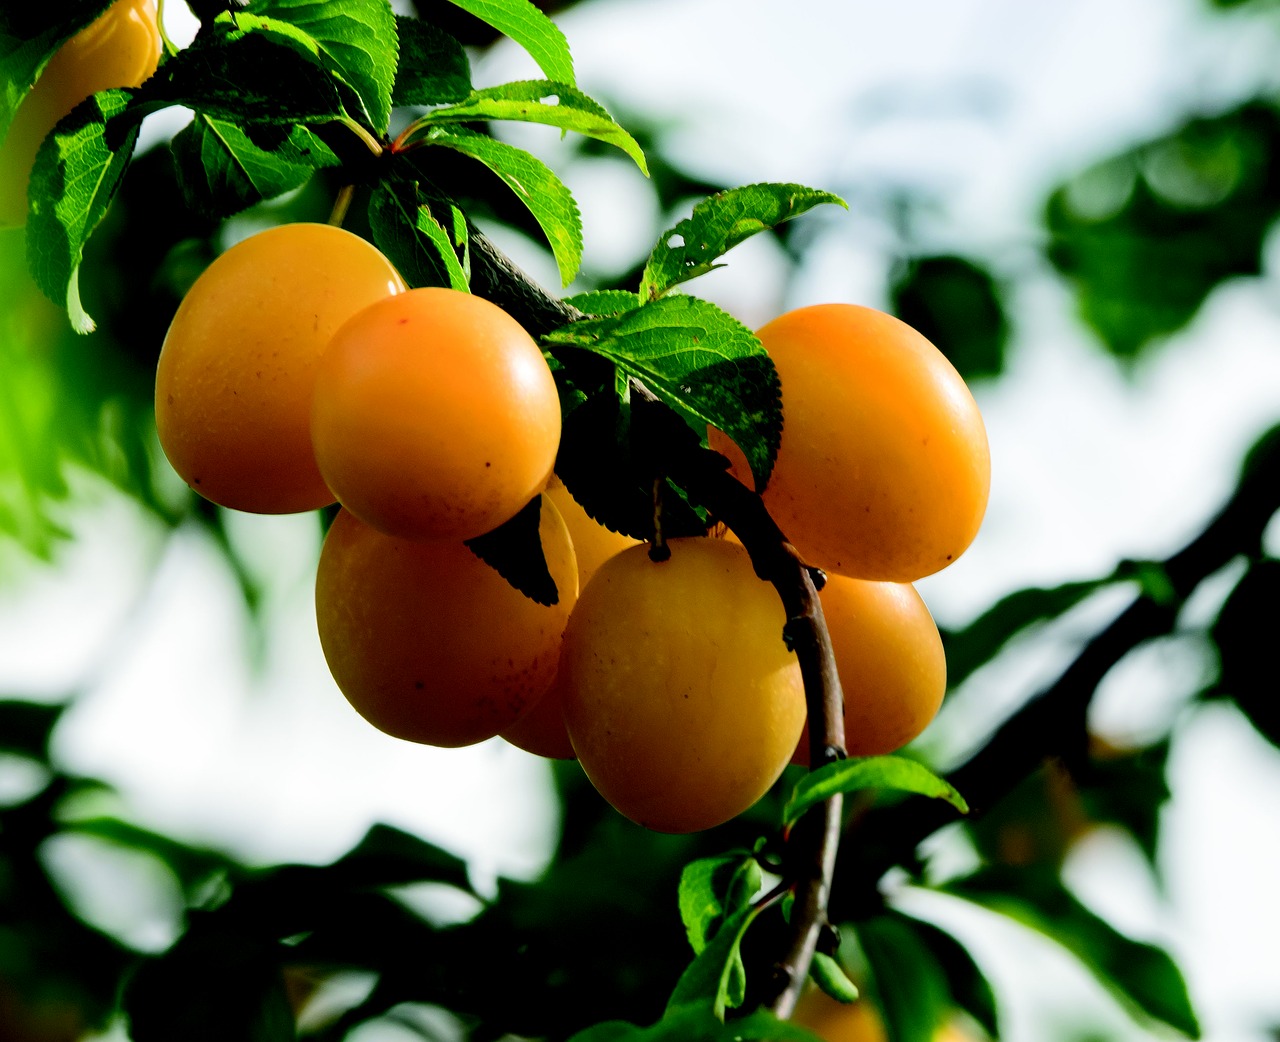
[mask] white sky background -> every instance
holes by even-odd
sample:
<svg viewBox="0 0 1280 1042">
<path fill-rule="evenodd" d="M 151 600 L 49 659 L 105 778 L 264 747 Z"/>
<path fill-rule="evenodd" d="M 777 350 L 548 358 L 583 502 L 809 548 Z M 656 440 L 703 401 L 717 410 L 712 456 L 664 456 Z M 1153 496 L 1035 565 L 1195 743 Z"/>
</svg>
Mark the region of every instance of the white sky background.
<svg viewBox="0 0 1280 1042">
<path fill-rule="evenodd" d="M 1164 556 L 1193 534 L 1227 493 L 1243 448 L 1280 414 L 1280 320 L 1273 276 L 1224 287 L 1189 329 L 1125 377 L 1073 320 L 1071 299 L 1034 261 L 1038 206 L 1048 188 L 1083 163 L 1170 127 L 1184 112 L 1216 110 L 1253 92 L 1280 49 L 1272 31 L 1233 32 L 1203 15 L 1196 0 L 1076 0 L 1068 5 L 1012 0 L 598 0 L 562 17 L 583 89 L 615 105 L 680 124 L 673 153 L 693 171 L 729 183 L 795 180 L 843 193 L 853 210 L 810 215 L 814 242 L 801 278 L 784 298 L 779 260 L 765 242 L 731 253 L 729 267 L 690 286 L 754 325 L 787 308 L 824 299 L 883 304 L 885 267 L 899 247 L 885 219 L 885 188 L 908 184 L 937 203 L 916 230 L 923 244 L 984 255 L 1016 284 L 1016 338 L 1009 376 L 975 389 L 991 435 L 994 475 L 988 523 L 968 555 L 920 587 L 941 621 L 960 622 L 1010 588 L 1102 574 L 1121 556 Z M 64 762 L 118 784 L 135 819 L 260 860 L 324 860 L 343 852 L 375 818 L 413 829 L 475 859 L 478 875 L 534 873 L 550 852 L 554 807 L 542 764 L 498 742 L 453 752 L 422 749 L 381 736 L 355 717 L 328 678 L 314 634 L 310 584 L 316 546 L 306 519 L 242 518 L 236 532 L 271 582 L 264 671 L 253 673 L 235 591 L 210 548 L 185 537 L 163 546 L 158 529 L 120 501 L 98 495 L 58 573 L 35 569 L 0 593 L 0 680 L 7 691 L 57 696 L 83 684 L 85 693 L 56 737 Z M 1071 878 L 1086 899 L 1134 934 L 1167 940 L 1183 960 L 1211 1042 L 1263 1042 L 1262 1026 L 1280 1021 L 1280 898 L 1280 759 L 1229 712 L 1207 712 L 1184 724 L 1172 761 L 1175 798 L 1166 816 L 1166 903 L 1124 846 L 1098 836 L 1071 864 Z M 1059 1020 L 1102 1028 L 1115 1039 L 1147 1038 L 1049 947 L 985 924 L 971 939 L 1004 994 L 1009 1042 L 1042 1042 Z M 606 272 L 652 244 L 658 219 L 637 175 L 610 161 L 560 167 L 555 133 L 532 130 L 517 136 L 563 172 L 583 208 L 588 265 Z M 1198 661 L 1172 649 L 1107 685 L 1097 705 L 1097 726 L 1117 739 L 1144 734 L 1198 684 Z M 87 896 L 87 910 L 145 947 L 161 947 L 174 932 L 176 907 L 161 881 L 123 871 L 114 874 L 115 903 Z M 1055 664 L 1037 660 L 996 671 L 965 697 L 999 704 Z M 526 54 L 507 47 L 472 70 L 478 86 L 538 75 Z M 69 876 L 89 878 L 102 853 L 68 846 L 50 857 Z M 512 240 L 511 251 L 548 286 L 556 284 L 551 262 Z"/>
</svg>

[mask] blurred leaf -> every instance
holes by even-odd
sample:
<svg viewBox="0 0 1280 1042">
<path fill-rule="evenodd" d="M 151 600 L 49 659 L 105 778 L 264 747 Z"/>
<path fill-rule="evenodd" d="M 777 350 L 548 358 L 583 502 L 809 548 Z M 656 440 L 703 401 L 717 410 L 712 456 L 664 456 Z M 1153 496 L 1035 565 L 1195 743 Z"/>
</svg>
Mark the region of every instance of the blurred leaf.
<svg viewBox="0 0 1280 1042">
<path fill-rule="evenodd" d="M 1192 119 L 1174 132 L 1096 165 L 1054 192 L 1047 205 L 1046 221 L 1051 238 L 1049 259 L 1073 283 L 1083 317 L 1116 356 L 1132 359 L 1158 338 L 1176 332 L 1189 322 L 1211 291 L 1227 277 L 1260 273 L 1264 238 L 1280 207 L 1280 177 L 1275 159 L 1280 143 L 1280 119 L 1270 103 L 1252 102 L 1216 117 Z"/>
<path fill-rule="evenodd" d="M 317 169 L 338 164 L 338 157 L 312 132 L 298 124 L 271 135 L 266 128 L 247 129 L 206 115 L 199 115 L 170 142 L 186 204 L 199 212 L 216 217 L 226 216 L 303 185 Z"/>
<path fill-rule="evenodd" d="M 958 939 L 934 924 L 910 917 L 904 917 L 912 924 L 918 937 L 930 951 L 943 971 L 951 997 L 952 1004 L 970 1014 L 992 1039 L 1000 1038 L 996 997 L 989 981 L 968 950 Z"/>
<path fill-rule="evenodd" d="M 921 935 L 919 922 L 895 912 L 890 912 L 856 923 L 857 939 L 870 967 L 889 1042 L 933 1042 L 936 1034 L 951 1012 L 951 997 L 945 970 Z"/>
<path fill-rule="evenodd" d="M 31 757 L 42 762 L 47 762 L 50 736 L 59 719 L 67 707 L 65 703 L 50 704 L 20 701 L 0 701 L 0 751 L 15 753 Z"/>
<path fill-rule="evenodd" d="M 469 253 L 466 214 L 451 201 L 417 183 L 383 180 L 376 185 L 370 198 L 368 214 L 373 241 L 380 251 L 390 259 L 410 287 L 441 286 L 469 292 Z"/>
<path fill-rule="evenodd" d="M 558 27 L 529 0 L 449 0 L 454 4 L 488 24 L 524 48 L 534 59 L 548 79 L 572 85 L 576 83 L 571 55 L 567 41 Z"/>
<path fill-rule="evenodd" d="M 1078 958 L 1100 982 L 1134 1012 L 1161 1021 L 1191 1038 L 1199 1038 L 1199 1027 L 1181 971 L 1167 952 L 1157 946 L 1128 938 L 1079 902 L 1065 887 L 1054 869 L 1042 867 L 1015 870 L 992 866 L 963 879 L 942 885 L 941 889 L 1008 915 L 1056 941 Z"/>
<path fill-rule="evenodd" d="M 1059 760 L 1051 759 L 1015 785 L 981 816 L 969 823 L 969 833 L 981 856 L 990 862 L 1020 867 L 1036 865 L 1060 866 L 1071 845 L 1088 826 L 1081 795 L 1071 775 Z"/>
<path fill-rule="evenodd" d="M 783 825 L 788 826 L 797 822 L 809 808 L 837 794 L 870 789 L 882 789 L 908 792 L 945 800 L 963 814 L 968 812 L 967 804 L 955 788 L 918 762 L 902 756 L 888 755 L 843 760 L 828 764 L 804 774 L 797 783 L 783 811 Z"/>
<path fill-rule="evenodd" d="M 1280 746 L 1280 671 L 1277 667 L 1274 643 L 1280 618 L 1280 560 L 1264 559 L 1254 562 L 1230 594 L 1210 632 L 1218 648 L 1220 663 L 1219 692 L 1232 698 L 1257 730 L 1274 745 Z"/>
<path fill-rule="evenodd" d="M 949 686 L 954 688 L 981 666 L 993 659 L 999 650 L 1016 635 L 1035 623 L 1060 616 L 1090 595 L 1116 579 L 1113 575 L 1102 579 L 1070 582 L 1047 588 L 1028 588 L 1006 595 L 962 629 L 943 631 Z"/>
<path fill-rule="evenodd" d="M 111 122 L 125 113 L 132 97 L 126 90 L 99 92 L 76 107 L 42 143 L 36 157 L 29 188 L 30 212 L 27 230 L 28 265 L 39 287 L 56 303 L 64 304 L 76 332 L 90 333 L 95 325 L 81 304 L 78 277 L 86 241 L 103 218 L 129 162 L 139 131 L 133 123 L 122 129 Z"/>
<path fill-rule="evenodd" d="M 176 839 L 116 818 L 99 817 L 71 820 L 64 826 L 67 832 L 97 837 L 125 847 L 152 854 L 170 868 L 182 886 L 184 893 L 190 899 L 213 877 L 236 868 L 235 862 L 227 856 L 210 849 L 194 847 Z"/>
<path fill-rule="evenodd" d="M 303 30 L 315 42 L 327 65 L 359 94 L 373 129 L 378 132 L 386 132 L 390 114 L 392 91 L 398 60 L 397 22 L 388 0 L 260 0 L 250 8 L 254 13 L 282 20 Z"/>
<path fill-rule="evenodd" d="M 559 594 L 546 562 L 540 535 L 540 516 L 542 497 L 537 495 L 511 519 L 491 531 L 465 542 L 473 553 L 492 567 L 516 589 L 539 604 L 552 605 L 559 602 Z"/>
<path fill-rule="evenodd" d="M 460 127 L 432 127 L 424 138 L 427 143 L 455 150 L 471 157 L 492 170 L 515 194 L 534 217 L 546 238 L 556 262 L 563 284 L 567 286 L 580 268 L 582 251 L 582 230 L 580 214 L 572 195 L 556 175 L 542 162 L 523 150 L 480 133 Z"/>
<path fill-rule="evenodd" d="M 1161 821 L 1165 806 L 1172 794 L 1166 774 L 1170 751 L 1170 742 L 1167 738 L 1148 747 L 1131 750 L 1095 751 L 1081 780 L 1079 793 L 1088 821 L 1115 823 L 1131 834 L 1154 871 L 1159 873 L 1160 863 L 1157 857 Z"/>
<path fill-rule="evenodd" d="M 778 1019 L 766 1010 L 758 1010 L 747 1016 L 725 1023 L 702 1006 L 684 1006 L 668 1011 L 658 1023 L 643 1028 L 618 1020 L 595 1025 L 572 1036 L 567 1042 L 824 1042 L 821 1038 L 803 1027 Z"/>
<path fill-rule="evenodd" d="M 636 141 L 592 98 L 565 84 L 546 80 L 513 82 L 476 91 L 463 101 L 451 106 L 432 109 L 422 117 L 426 125 L 440 125 L 448 123 L 467 123 L 485 120 L 505 120 L 545 124 L 612 144 L 631 158 L 643 172 L 647 173 L 644 155 Z"/>
<path fill-rule="evenodd" d="M 773 364 L 753 333 L 718 307 L 694 297 L 674 294 L 616 316 L 583 319 L 544 337 L 558 359 L 566 354 L 555 346 L 586 350 L 607 360 L 614 366 L 616 387 L 633 377 L 681 416 L 702 439 L 709 424 L 729 435 L 743 451 L 760 483 L 767 478 L 780 443 L 782 420 L 779 382 Z"/>
<path fill-rule="evenodd" d="M 278 949 L 254 936 L 228 929 L 223 919 L 209 919 L 199 912 L 191 914 L 192 925 L 164 955 L 144 961 L 125 987 L 124 1002 L 132 1042 L 226 1042 L 229 1038 L 249 1042 L 291 1042 L 296 1037 L 293 1016 L 285 990 Z"/>
<path fill-rule="evenodd" d="M 641 300 L 657 299 L 674 286 L 720 267 L 715 262 L 731 249 L 753 235 L 772 228 L 819 205 L 833 203 L 847 208 L 847 204 L 836 195 L 797 184 L 763 183 L 726 190 L 699 202 L 688 217 L 661 236 L 646 265 L 640 288 Z"/>
<path fill-rule="evenodd" d="M 891 290 L 894 314 L 925 336 L 947 357 L 966 380 L 997 376 L 1003 371 L 1010 330 L 1000 288 L 990 271 L 969 259 L 951 254 L 911 259 L 898 273 Z"/>
<path fill-rule="evenodd" d="M 461 101 L 472 92 L 469 61 L 463 47 L 453 36 L 420 19 L 401 15 L 396 18 L 400 55 L 392 96 L 392 103 L 397 106 L 442 104 Z"/>
<path fill-rule="evenodd" d="M 392 826 L 378 823 L 373 825 L 356 846 L 334 862 L 332 868 L 342 878 L 356 885 L 377 885 L 386 886 L 425 881 L 442 882 L 472 893 L 466 860 L 418 836 Z"/>
<path fill-rule="evenodd" d="M 69 37 L 86 27 L 111 5 L 112 0 L 62 0 L 58 3 L 40 4 L 20 3 L 6 4 L 0 7 L 0 143 L 4 140 L 17 109 L 49 59 Z"/>
</svg>

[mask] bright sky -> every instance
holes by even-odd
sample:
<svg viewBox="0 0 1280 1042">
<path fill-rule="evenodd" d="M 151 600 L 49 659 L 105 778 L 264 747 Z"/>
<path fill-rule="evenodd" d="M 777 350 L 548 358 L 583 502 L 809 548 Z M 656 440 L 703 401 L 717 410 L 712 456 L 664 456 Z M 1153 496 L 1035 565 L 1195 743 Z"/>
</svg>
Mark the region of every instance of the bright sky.
<svg viewBox="0 0 1280 1042">
<path fill-rule="evenodd" d="M 1017 284 L 1017 352 L 1004 382 L 974 388 L 988 422 L 995 474 L 988 524 L 963 560 L 920 587 L 941 620 L 963 620 L 1009 588 L 1106 572 L 1120 555 L 1164 555 L 1191 534 L 1226 493 L 1242 449 L 1280 414 L 1280 322 L 1272 278 L 1225 287 L 1190 329 L 1125 379 L 1072 320 L 1071 300 L 1033 261 L 1037 205 L 1047 187 L 1088 159 L 1167 127 L 1178 111 L 1211 110 L 1248 95 L 1278 63 L 1273 32 L 1231 33 L 1203 18 L 1196 0 L 1085 0 L 1057 5 L 1020 0 L 813 0 L 599 0 L 562 17 L 584 89 L 621 108 L 680 123 L 675 153 L 695 171 L 729 182 L 796 180 L 845 194 L 853 212 L 818 215 L 803 277 L 783 299 L 778 258 L 763 244 L 733 253 L 729 268 L 690 286 L 755 325 L 784 308 L 824 299 L 882 303 L 885 261 L 898 247 L 885 221 L 885 187 L 906 184 L 937 200 L 936 214 L 918 229 L 925 243 L 984 254 Z M 6 691 L 57 694 L 86 682 L 56 747 L 66 763 L 119 784 L 132 817 L 258 859 L 324 860 L 345 850 L 375 818 L 414 829 L 475 859 L 479 875 L 533 873 L 549 854 L 554 807 L 542 764 L 498 742 L 456 752 L 421 749 L 376 734 L 353 715 L 328 678 L 314 633 L 310 584 L 316 546 L 307 520 L 244 518 L 235 531 L 270 579 L 269 636 L 260 673 L 245 664 L 249 643 L 233 589 L 210 547 L 186 537 L 161 545 L 159 529 L 117 500 L 102 495 L 56 575 L 33 568 L 24 583 L 0 591 L 0 672 Z M 1168 904 L 1163 904 L 1127 848 L 1100 837 L 1071 866 L 1080 893 L 1137 934 L 1169 939 L 1186 961 L 1212 1042 L 1263 1042 L 1262 1024 L 1280 1021 L 1274 943 L 1280 924 L 1275 888 L 1280 759 L 1230 713 L 1209 712 L 1187 725 L 1174 755 L 1175 800 L 1167 814 Z M 1009 1042 L 1040 1042 L 1055 1018 L 1079 1015 L 1128 1039 L 1139 1034 L 1056 954 L 1004 929 L 984 925 L 973 942 L 997 980 L 1009 985 Z M 642 185 L 624 164 L 598 161 L 562 170 L 583 206 L 588 262 L 604 271 L 643 250 L 659 229 Z M 1175 651 L 1153 660 L 1099 697 L 1098 726 L 1117 737 L 1139 733 L 1170 711 L 1166 691 L 1188 689 L 1188 662 Z M 175 926 L 173 895 L 149 875 L 114 874 L 115 903 L 90 899 L 89 911 L 149 948 L 166 944 Z M 479 85 L 538 75 L 525 54 L 509 47 L 475 68 Z M 984 678 L 975 699 L 1004 699 L 1045 664 L 1023 663 Z M 513 242 L 512 249 L 548 286 L 556 285 L 550 263 Z M 69 847 L 53 856 L 61 872 L 82 876 L 88 855 Z M 556 167 L 555 135 L 531 130 L 526 140 Z"/>
</svg>

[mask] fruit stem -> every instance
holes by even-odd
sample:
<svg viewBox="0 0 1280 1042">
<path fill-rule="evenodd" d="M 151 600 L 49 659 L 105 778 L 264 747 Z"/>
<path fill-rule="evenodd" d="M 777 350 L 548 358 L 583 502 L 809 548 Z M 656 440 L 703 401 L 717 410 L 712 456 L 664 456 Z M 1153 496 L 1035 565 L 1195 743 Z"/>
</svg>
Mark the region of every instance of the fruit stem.
<svg viewBox="0 0 1280 1042">
<path fill-rule="evenodd" d="M 338 118 L 338 122 L 352 132 L 368 149 L 374 157 L 381 156 L 384 150 L 381 142 L 355 119 L 345 114 Z"/>
<path fill-rule="evenodd" d="M 341 227 L 345 219 L 354 196 L 355 186 L 348 184 L 342 186 L 336 194 L 329 218 L 327 223 L 332 226 Z"/>
</svg>

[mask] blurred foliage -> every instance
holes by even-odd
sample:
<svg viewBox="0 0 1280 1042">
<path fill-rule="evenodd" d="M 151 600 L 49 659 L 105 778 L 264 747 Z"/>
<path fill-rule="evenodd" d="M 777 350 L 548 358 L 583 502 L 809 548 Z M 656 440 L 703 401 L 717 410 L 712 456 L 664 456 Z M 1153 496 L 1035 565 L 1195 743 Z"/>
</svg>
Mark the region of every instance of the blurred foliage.
<svg viewBox="0 0 1280 1042">
<path fill-rule="evenodd" d="M 1092 165 L 1052 193 L 1045 210 L 1050 240 L 1048 257 L 1074 286 L 1082 316 L 1112 353 L 1121 358 L 1133 359 L 1150 345 L 1187 325 L 1215 286 L 1231 277 L 1260 274 L 1264 241 L 1280 207 L 1280 169 L 1275 161 L 1280 144 L 1280 115 L 1270 102 L 1256 101 L 1217 116 L 1192 118 L 1170 133 Z"/>
<path fill-rule="evenodd" d="M 991 272 L 970 259 L 951 254 L 913 258 L 901 266 L 892 281 L 890 297 L 894 314 L 919 331 L 943 352 L 967 381 L 996 376 L 1003 370 L 1010 333 L 1010 323 L 1004 308 L 1002 290 Z"/>
</svg>

